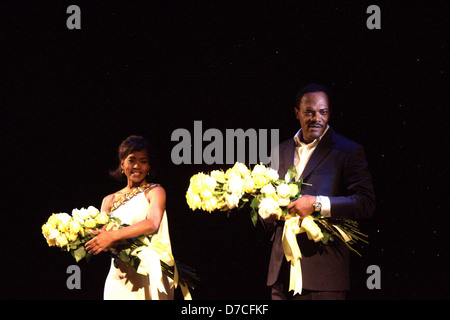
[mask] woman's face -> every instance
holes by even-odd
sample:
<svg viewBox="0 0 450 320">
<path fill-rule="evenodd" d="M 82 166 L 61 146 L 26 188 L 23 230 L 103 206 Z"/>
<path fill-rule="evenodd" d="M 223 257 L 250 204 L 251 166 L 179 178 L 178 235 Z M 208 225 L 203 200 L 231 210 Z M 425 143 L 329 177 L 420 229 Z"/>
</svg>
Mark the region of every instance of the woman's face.
<svg viewBox="0 0 450 320">
<path fill-rule="evenodd" d="M 139 186 L 144 180 L 146 178 L 150 168 L 147 150 L 142 150 L 140 151 L 135 151 L 131 153 L 123 160 L 121 165 L 127 178 L 129 185 L 135 186 Z"/>
</svg>

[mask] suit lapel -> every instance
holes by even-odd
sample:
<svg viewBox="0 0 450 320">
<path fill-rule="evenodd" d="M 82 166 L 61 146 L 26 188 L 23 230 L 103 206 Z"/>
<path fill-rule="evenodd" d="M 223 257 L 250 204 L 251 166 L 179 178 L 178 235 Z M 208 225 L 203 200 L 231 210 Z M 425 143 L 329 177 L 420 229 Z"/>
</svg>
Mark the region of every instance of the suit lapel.
<svg viewBox="0 0 450 320">
<path fill-rule="evenodd" d="M 327 132 L 323 137 L 312 154 L 304 170 L 302 176 L 305 181 L 313 171 L 326 157 L 331 152 L 332 148 L 332 136 L 333 132 L 330 127 Z"/>
<path fill-rule="evenodd" d="M 277 170 L 280 176 L 280 179 L 284 179 L 284 176 L 290 167 L 293 165 L 294 161 L 295 146 L 294 139 L 291 139 L 279 145 L 278 153 L 278 157 L 279 161 Z"/>
</svg>

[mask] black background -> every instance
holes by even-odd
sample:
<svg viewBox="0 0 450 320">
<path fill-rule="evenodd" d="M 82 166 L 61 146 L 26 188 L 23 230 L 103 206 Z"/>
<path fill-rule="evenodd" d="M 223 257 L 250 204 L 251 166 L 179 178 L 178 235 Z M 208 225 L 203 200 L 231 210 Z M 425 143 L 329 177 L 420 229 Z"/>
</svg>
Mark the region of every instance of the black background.
<svg viewBox="0 0 450 320">
<path fill-rule="evenodd" d="M 292 110 L 296 91 L 306 82 L 322 82 L 329 86 L 333 94 L 333 112 L 330 124 L 337 132 L 365 146 L 377 194 L 376 216 L 360 223 L 370 237 L 370 245 L 362 249 L 363 257 L 352 256 L 352 289 L 349 299 L 448 299 L 448 176 L 448 77 L 449 69 L 448 26 L 449 6 L 446 1 L 409 2 L 321 1 L 76 1 L 10 1 L 0 3 L 2 87 L 1 143 L 2 157 L 1 272 L 0 297 L 6 299 L 101 299 L 109 262 L 107 255 L 97 256 L 88 263 L 81 261 L 81 290 L 68 290 L 66 268 L 75 263 L 71 256 L 47 245 L 41 233 L 41 226 L 51 213 L 92 205 L 99 207 L 103 197 L 124 186 L 109 177 L 108 171 L 117 167 L 116 150 L 121 141 L 131 134 L 145 135 L 153 145 L 152 164 L 153 180 L 162 184 L 167 191 L 167 207 L 173 251 L 176 258 L 196 268 L 202 282 L 192 294 L 195 299 L 211 300 L 234 299 L 270 299 L 265 283 L 270 246 L 260 227 L 254 228 L 247 212 L 234 212 L 230 217 L 217 213 L 190 212 L 184 197 L 191 176 L 200 171 L 209 171 L 226 165 L 173 165 L 170 152 L 177 143 L 170 138 L 176 128 L 185 128 L 193 134 L 194 120 L 202 120 L 203 129 L 279 129 L 281 141 L 293 136 L 299 127 Z M 381 30 L 368 30 L 366 7 L 375 3 L 381 7 Z M 68 30 L 66 9 L 71 4 L 78 4 L 81 10 L 81 30 Z M 381 267 L 381 290 L 370 290 L 366 287 L 367 269 L 371 264 Z"/>
</svg>

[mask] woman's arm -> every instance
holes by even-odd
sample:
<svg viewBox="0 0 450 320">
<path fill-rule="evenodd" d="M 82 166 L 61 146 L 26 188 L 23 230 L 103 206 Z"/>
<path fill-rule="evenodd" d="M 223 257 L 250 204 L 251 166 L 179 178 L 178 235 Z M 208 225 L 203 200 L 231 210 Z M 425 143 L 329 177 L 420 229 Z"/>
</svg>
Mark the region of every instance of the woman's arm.
<svg viewBox="0 0 450 320">
<path fill-rule="evenodd" d="M 103 199 L 101 206 L 101 210 L 99 211 L 109 214 L 111 209 L 111 205 L 113 204 L 115 197 L 115 196 L 116 195 L 112 194 L 107 196 Z"/>
<path fill-rule="evenodd" d="M 150 204 L 149 212 L 147 214 L 147 219 L 144 220 L 132 225 L 110 232 L 113 238 L 113 241 L 117 241 L 136 237 L 144 235 L 156 233 L 158 231 L 162 216 L 165 210 L 166 195 L 165 191 L 162 187 L 158 186 L 151 190 L 145 195 Z"/>
<path fill-rule="evenodd" d="M 108 247 L 113 243 L 117 241 L 155 233 L 157 232 L 165 209 L 166 195 L 165 191 L 162 187 L 158 186 L 147 192 L 146 197 L 150 205 L 148 214 L 146 219 L 135 224 L 117 230 L 111 231 L 99 230 L 95 232 L 97 236 L 85 245 L 87 251 L 95 255 L 99 253 Z M 102 205 L 102 210 L 104 205 L 107 206 L 109 201 L 105 198 Z"/>
</svg>

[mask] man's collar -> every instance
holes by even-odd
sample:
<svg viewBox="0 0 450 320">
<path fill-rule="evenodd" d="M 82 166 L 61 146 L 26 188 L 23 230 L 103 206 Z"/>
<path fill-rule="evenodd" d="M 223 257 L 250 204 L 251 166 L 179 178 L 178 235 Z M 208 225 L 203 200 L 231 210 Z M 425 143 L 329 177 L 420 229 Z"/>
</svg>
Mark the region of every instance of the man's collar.
<svg viewBox="0 0 450 320">
<path fill-rule="evenodd" d="M 315 140 L 308 144 L 302 141 L 301 140 L 301 134 L 302 129 L 300 127 L 300 129 L 295 135 L 293 138 L 294 138 L 295 146 L 297 147 L 304 146 L 313 147 L 317 145 L 328 130 L 330 128 L 328 124 L 327 125 L 327 126 L 323 133 L 320 137 L 315 139 Z"/>
</svg>

